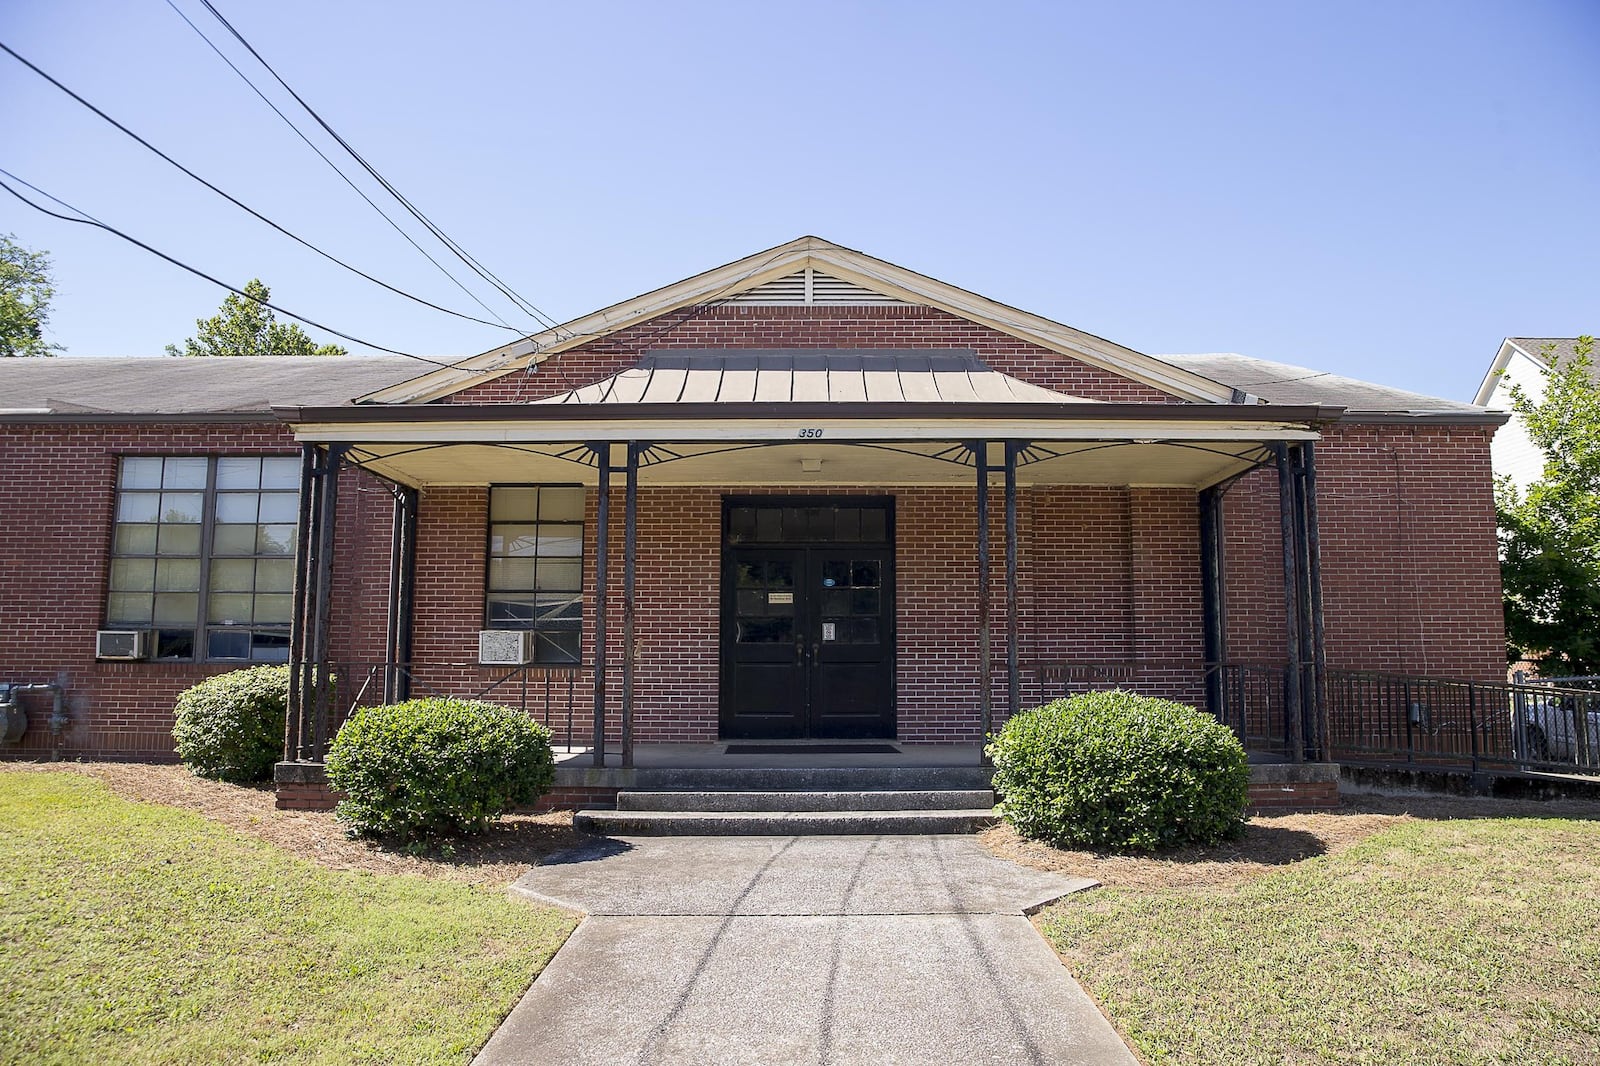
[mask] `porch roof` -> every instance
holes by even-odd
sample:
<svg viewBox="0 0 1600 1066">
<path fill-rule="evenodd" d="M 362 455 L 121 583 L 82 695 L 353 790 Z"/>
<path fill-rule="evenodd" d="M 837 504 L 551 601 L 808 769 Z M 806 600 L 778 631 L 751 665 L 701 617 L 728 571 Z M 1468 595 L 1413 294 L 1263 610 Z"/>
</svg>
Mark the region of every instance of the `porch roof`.
<svg viewBox="0 0 1600 1066">
<path fill-rule="evenodd" d="M 537 401 L 541 405 L 729 404 L 758 402 L 869 403 L 929 402 L 955 404 L 1097 403 L 1028 383 L 988 367 L 971 350 L 762 349 L 720 350 L 660 350 L 646 354 L 636 365 L 611 377 Z"/>
</svg>

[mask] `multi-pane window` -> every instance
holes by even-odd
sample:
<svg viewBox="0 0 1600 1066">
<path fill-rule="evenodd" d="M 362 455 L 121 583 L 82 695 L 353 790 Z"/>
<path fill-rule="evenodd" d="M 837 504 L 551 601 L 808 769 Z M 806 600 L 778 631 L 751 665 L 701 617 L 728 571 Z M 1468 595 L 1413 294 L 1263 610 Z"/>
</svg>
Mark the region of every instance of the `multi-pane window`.
<svg viewBox="0 0 1600 1066">
<path fill-rule="evenodd" d="M 121 463 L 106 620 L 108 628 L 153 630 L 152 656 L 159 659 L 195 659 L 285 662 L 288 657 L 298 510 L 299 459 L 288 457 L 124 457 Z"/>
<path fill-rule="evenodd" d="M 498 486 L 491 488 L 486 619 L 488 628 L 532 630 L 535 635 L 535 663 L 577 663 L 580 658 L 584 488 L 563 486 Z"/>
</svg>

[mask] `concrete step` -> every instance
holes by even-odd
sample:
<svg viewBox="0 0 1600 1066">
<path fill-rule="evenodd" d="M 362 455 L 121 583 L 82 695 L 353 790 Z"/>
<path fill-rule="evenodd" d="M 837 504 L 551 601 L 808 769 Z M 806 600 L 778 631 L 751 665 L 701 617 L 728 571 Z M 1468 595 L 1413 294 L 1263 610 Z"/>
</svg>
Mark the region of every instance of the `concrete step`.
<svg viewBox="0 0 1600 1066">
<path fill-rule="evenodd" d="M 658 835 L 704 836 L 750 835 L 916 835 L 973 833 L 994 825 L 999 820 L 991 808 L 941 810 L 764 812 L 754 811 L 690 812 L 671 811 L 605 810 L 579 811 L 574 817 L 574 827 L 585 832 L 611 836 Z"/>
<path fill-rule="evenodd" d="M 992 767 L 970 766 L 777 767 L 679 768 L 648 767 L 630 771 L 571 769 L 572 784 L 589 782 L 591 775 L 602 775 L 607 782 L 614 775 L 632 775 L 619 783 L 629 790 L 793 792 L 797 791 L 888 791 L 986 790 L 990 785 Z M 601 777 L 596 776 L 593 783 L 601 783 Z"/>
<path fill-rule="evenodd" d="M 993 808 L 996 797 L 990 789 L 964 790 L 742 791 L 623 791 L 618 793 L 616 806 L 619 811 L 667 811 L 693 813 L 734 812 L 768 813 L 772 812 L 877 811 L 916 811 Z"/>
</svg>

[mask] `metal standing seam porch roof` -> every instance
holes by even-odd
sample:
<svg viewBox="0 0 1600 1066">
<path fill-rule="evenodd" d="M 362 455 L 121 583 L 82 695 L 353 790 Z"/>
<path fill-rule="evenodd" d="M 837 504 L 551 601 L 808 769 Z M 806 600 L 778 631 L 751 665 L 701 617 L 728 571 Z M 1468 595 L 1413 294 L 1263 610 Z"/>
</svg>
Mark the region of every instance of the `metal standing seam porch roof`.
<svg viewBox="0 0 1600 1066">
<path fill-rule="evenodd" d="M 1025 483 L 1204 486 L 1241 472 L 1261 460 L 1268 441 L 1316 439 L 1319 424 L 1338 418 L 1342 408 L 1256 404 L 1110 403 L 1056 392 L 995 371 L 969 350 L 658 350 L 606 379 L 523 404 L 359 404 L 329 409 L 279 409 L 304 441 L 351 444 L 353 460 L 407 484 L 474 484 L 545 481 L 594 483 L 596 442 L 647 441 L 640 479 L 644 485 L 929 485 L 967 483 L 972 477 L 967 441 L 1030 440 L 1019 481 Z"/>
</svg>

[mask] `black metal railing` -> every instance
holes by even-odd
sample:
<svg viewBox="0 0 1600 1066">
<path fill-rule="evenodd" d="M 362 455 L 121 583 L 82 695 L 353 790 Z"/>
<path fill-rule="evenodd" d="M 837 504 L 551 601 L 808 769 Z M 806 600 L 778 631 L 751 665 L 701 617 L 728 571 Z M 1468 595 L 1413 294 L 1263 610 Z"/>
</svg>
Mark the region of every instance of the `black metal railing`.
<svg viewBox="0 0 1600 1066">
<path fill-rule="evenodd" d="M 550 729 L 555 746 L 575 747 L 577 733 L 588 726 L 590 718 L 591 673 L 588 667 L 576 665 L 485 666 L 477 663 L 397 663 L 377 661 L 333 661 L 326 664 L 334 677 L 332 706 L 325 734 L 329 738 L 354 710 L 407 698 L 434 697 L 488 700 L 525 711 Z M 320 734 L 305 722 L 298 735 L 308 738 Z"/>
</svg>

